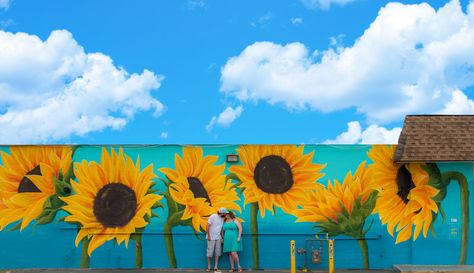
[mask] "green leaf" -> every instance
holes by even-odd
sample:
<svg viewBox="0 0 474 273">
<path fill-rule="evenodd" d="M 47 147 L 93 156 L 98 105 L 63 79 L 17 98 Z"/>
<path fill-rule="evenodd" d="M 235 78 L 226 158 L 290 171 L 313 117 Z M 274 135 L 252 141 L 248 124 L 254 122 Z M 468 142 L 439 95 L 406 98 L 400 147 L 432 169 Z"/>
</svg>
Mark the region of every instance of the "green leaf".
<svg viewBox="0 0 474 273">
<path fill-rule="evenodd" d="M 431 213 L 433 214 L 433 218 L 429 228 L 430 233 L 432 236 L 432 237 L 436 239 L 437 237 L 437 236 L 434 229 L 434 225 L 436 220 L 438 216 L 436 213 Z"/>
<path fill-rule="evenodd" d="M 157 180 L 162 182 L 163 183 L 168 187 L 171 182 L 170 182 L 169 178 L 165 179 L 159 178 L 157 178 Z"/>
<path fill-rule="evenodd" d="M 36 225 L 43 225 L 51 223 L 54 219 L 58 211 L 59 210 L 44 210 L 42 214 L 38 217 L 36 219 Z"/>
<path fill-rule="evenodd" d="M 374 221 L 373 217 L 368 227 L 366 227 L 368 228 L 362 231 L 364 232 L 362 232 L 365 238 L 365 234 L 372 228 Z"/>
<path fill-rule="evenodd" d="M 155 203 L 152 207 L 152 209 L 163 208 L 164 208 L 164 205 L 160 202 L 159 201 Z"/>
<path fill-rule="evenodd" d="M 432 198 L 436 203 L 440 203 L 445 199 L 447 192 L 447 188 L 445 187 L 440 189 L 439 190 L 439 191 L 437 195 Z"/>
<path fill-rule="evenodd" d="M 441 205 L 440 203 L 438 208 L 440 215 L 441 213 L 442 219 L 442 224 L 444 224 L 446 217 L 444 210 Z"/>
<path fill-rule="evenodd" d="M 63 180 L 63 175 L 62 170 L 60 170 L 58 175 L 58 179 L 61 180 Z"/>
<path fill-rule="evenodd" d="M 233 173 L 230 173 L 226 175 L 225 180 L 225 184 L 226 182 L 225 186 L 226 186 L 228 181 L 230 180 L 234 180 L 238 182 L 237 184 L 239 184 L 241 181 L 237 175 Z"/>
<path fill-rule="evenodd" d="M 65 222 L 65 218 L 66 220 L 67 216 L 61 216 L 63 217 L 58 218 L 57 222 Z"/>
<path fill-rule="evenodd" d="M 168 216 L 168 220 L 167 220 L 170 224 L 171 228 L 172 227 L 179 225 L 185 224 L 186 225 L 182 219 L 181 221 L 182 216 L 184 212 L 185 211 L 178 211 L 173 214 Z"/>
<path fill-rule="evenodd" d="M 342 201 L 338 202 L 340 203 L 340 206 L 342 210 L 343 215 L 347 218 L 349 217 L 349 213 L 347 209 L 345 207 L 343 202 Z"/>
<path fill-rule="evenodd" d="M 14 226 L 9 229 L 11 231 L 19 230 L 21 228 L 21 224 L 22 222 L 20 221 L 18 222 L 14 225 Z"/>
<path fill-rule="evenodd" d="M 173 214 L 178 211 L 179 207 L 177 203 L 173 200 L 169 192 L 169 190 L 162 195 L 166 198 L 168 209 L 168 213 L 169 215 Z"/>
<path fill-rule="evenodd" d="M 71 164 L 67 171 L 62 178 L 57 179 L 60 180 L 61 180 L 68 184 L 70 184 L 70 180 L 75 178 L 74 169 L 74 165 L 73 167 L 74 161 L 71 161 Z M 74 150 L 73 148 L 73 156 L 76 148 L 76 147 Z"/>
<path fill-rule="evenodd" d="M 359 196 L 355 201 L 354 205 L 352 205 L 358 208 L 360 208 L 362 203 L 362 196 Z"/>
<path fill-rule="evenodd" d="M 429 174 L 429 179 L 428 184 L 440 190 L 447 187 L 448 184 L 444 181 L 443 181 L 441 173 L 436 163 L 428 163 L 420 166 Z"/>
<path fill-rule="evenodd" d="M 52 180 L 55 188 L 56 194 L 62 197 L 64 197 L 68 196 L 72 194 L 72 188 L 70 184 L 65 182 L 61 180 L 59 180 L 54 177 L 53 176 Z"/>
<path fill-rule="evenodd" d="M 147 192 L 146 194 L 152 194 L 158 191 L 157 189 L 152 189 L 150 188 Z"/>
<path fill-rule="evenodd" d="M 62 208 L 65 204 L 66 203 L 62 201 L 57 194 L 54 194 L 49 197 L 49 199 L 51 204 L 51 208 L 53 209 L 57 209 Z"/>
</svg>

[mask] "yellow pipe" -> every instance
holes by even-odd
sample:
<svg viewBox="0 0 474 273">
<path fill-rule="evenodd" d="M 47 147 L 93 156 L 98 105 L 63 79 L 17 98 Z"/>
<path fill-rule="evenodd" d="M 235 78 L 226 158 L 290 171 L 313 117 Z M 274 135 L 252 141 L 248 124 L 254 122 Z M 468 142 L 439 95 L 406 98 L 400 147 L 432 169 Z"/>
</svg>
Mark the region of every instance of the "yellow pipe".
<svg viewBox="0 0 474 273">
<path fill-rule="evenodd" d="M 328 255 L 329 269 L 329 273 L 334 273 L 334 240 L 328 240 Z"/>
<path fill-rule="evenodd" d="M 295 253 L 296 251 L 295 246 L 295 242 L 296 241 L 292 240 L 290 242 L 290 273 L 296 273 L 296 262 Z"/>
</svg>

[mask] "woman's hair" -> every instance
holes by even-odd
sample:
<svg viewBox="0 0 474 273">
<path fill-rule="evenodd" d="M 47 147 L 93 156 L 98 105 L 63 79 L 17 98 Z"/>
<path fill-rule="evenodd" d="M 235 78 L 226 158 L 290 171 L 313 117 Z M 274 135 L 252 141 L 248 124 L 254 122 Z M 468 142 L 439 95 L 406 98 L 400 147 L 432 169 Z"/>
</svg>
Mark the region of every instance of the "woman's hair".
<svg viewBox="0 0 474 273">
<path fill-rule="evenodd" d="M 229 211 L 228 214 L 231 219 L 235 219 L 236 218 L 234 213 L 231 211 Z"/>
</svg>

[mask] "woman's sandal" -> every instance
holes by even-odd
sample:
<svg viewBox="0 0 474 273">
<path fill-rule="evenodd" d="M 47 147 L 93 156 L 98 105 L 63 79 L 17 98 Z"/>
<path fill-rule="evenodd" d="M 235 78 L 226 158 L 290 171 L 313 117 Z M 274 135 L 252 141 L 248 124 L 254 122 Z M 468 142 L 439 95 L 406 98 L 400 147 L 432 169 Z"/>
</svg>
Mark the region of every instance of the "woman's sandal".
<svg viewBox="0 0 474 273">
<path fill-rule="evenodd" d="M 232 267 L 228 272 L 234 272 L 235 271 Z"/>
<path fill-rule="evenodd" d="M 211 268 L 207 268 L 206 271 L 207 272 L 211 272 Z"/>
<path fill-rule="evenodd" d="M 240 267 L 238 267 L 238 271 L 236 272 L 242 272 L 242 268 Z"/>
</svg>

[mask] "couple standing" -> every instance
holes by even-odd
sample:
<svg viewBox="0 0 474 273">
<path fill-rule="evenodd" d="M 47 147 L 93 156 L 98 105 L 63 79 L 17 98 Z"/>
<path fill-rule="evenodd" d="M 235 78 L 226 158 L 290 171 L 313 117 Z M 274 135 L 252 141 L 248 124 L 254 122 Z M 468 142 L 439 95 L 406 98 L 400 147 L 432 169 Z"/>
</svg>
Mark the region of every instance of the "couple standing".
<svg viewBox="0 0 474 273">
<path fill-rule="evenodd" d="M 217 213 L 210 216 L 208 222 L 206 229 L 207 235 L 207 256 L 208 266 L 206 271 L 211 271 L 211 258 L 215 255 L 215 262 L 214 271 L 218 271 L 218 264 L 219 258 L 222 254 L 221 243 L 223 240 L 223 253 L 229 253 L 230 268 L 229 272 L 237 271 L 234 268 L 234 262 L 237 267 L 238 272 L 242 272 L 237 252 L 242 250 L 241 238 L 242 232 L 242 227 L 240 222 L 236 218 L 233 212 L 221 207 Z"/>
</svg>

